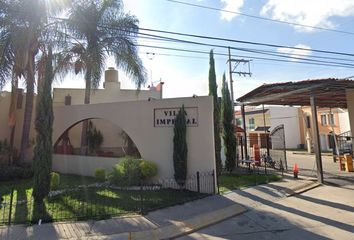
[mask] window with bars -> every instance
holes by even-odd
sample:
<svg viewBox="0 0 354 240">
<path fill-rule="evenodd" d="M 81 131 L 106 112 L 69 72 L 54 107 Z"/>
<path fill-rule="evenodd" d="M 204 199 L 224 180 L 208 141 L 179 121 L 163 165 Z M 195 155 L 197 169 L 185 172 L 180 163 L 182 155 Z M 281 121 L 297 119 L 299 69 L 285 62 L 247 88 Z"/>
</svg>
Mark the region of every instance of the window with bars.
<svg viewBox="0 0 354 240">
<path fill-rule="evenodd" d="M 334 125 L 335 124 L 334 119 L 334 115 L 335 114 L 331 113 L 328 115 L 328 122 L 330 125 Z"/>
<path fill-rule="evenodd" d="M 327 116 L 324 114 L 322 114 L 321 117 L 321 124 L 323 125 L 327 125 Z"/>
<path fill-rule="evenodd" d="M 250 118 L 249 121 L 249 127 L 248 125 L 249 129 L 254 130 L 255 128 L 255 119 L 254 118 Z"/>
</svg>

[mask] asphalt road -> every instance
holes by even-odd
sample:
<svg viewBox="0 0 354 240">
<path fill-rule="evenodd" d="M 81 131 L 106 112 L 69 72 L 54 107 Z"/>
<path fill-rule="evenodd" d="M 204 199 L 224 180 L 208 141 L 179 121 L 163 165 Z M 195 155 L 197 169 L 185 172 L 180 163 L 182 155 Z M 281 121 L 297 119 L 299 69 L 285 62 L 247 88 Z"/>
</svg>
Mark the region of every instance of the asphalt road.
<svg viewBox="0 0 354 240">
<path fill-rule="evenodd" d="M 334 163 L 332 156 L 322 156 L 322 162 L 324 174 L 324 179 L 327 184 L 334 186 L 338 186 L 349 187 L 354 189 L 354 172 L 350 172 L 340 171 L 338 162 Z M 309 176 L 313 177 L 317 177 L 317 169 L 315 161 L 315 156 L 313 155 L 299 154 L 295 154 L 291 151 L 287 151 L 287 160 L 290 171 L 292 169 L 295 163 L 297 163 L 299 168 L 299 175 Z"/>
<path fill-rule="evenodd" d="M 323 163 L 324 177 L 326 184 L 301 194 L 286 198 L 277 197 L 269 198 L 265 198 L 256 192 L 252 194 L 241 191 L 240 202 L 244 203 L 248 201 L 259 202 L 259 204 L 250 204 L 246 213 L 232 218 L 189 235 L 179 238 L 180 240 L 201 239 L 273 239 L 285 239 L 289 240 L 294 239 L 305 240 L 318 239 L 322 240 L 327 239 L 354 240 L 354 173 L 343 172 L 339 170 L 339 163 L 334 163 L 331 156 L 323 156 Z M 295 163 L 298 164 L 300 170 L 299 175 L 316 177 L 315 155 L 295 154 L 288 152 L 287 157 L 290 172 Z"/>
<path fill-rule="evenodd" d="M 330 186 L 322 186 L 301 194 L 286 198 L 282 198 L 277 201 L 269 201 L 261 198 L 256 195 L 248 195 L 249 198 L 260 202 L 260 205 L 251 208 L 245 213 L 181 238 L 181 240 L 200 239 L 271 239 L 279 240 L 284 239 L 290 240 L 293 239 L 305 240 L 318 239 L 329 239 L 354 240 L 354 189 L 349 189 Z"/>
</svg>

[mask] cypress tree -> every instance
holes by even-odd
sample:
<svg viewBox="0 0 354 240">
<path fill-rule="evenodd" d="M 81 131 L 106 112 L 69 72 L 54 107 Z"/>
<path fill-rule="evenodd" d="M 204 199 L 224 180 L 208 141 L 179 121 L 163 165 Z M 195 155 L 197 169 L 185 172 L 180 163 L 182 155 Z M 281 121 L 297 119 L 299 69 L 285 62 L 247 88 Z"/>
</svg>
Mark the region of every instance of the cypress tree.
<svg viewBox="0 0 354 240">
<path fill-rule="evenodd" d="M 38 217 L 42 218 L 44 211 L 43 199 L 47 196 L 50 190 L 50 176 L 52 164 L 52 127 L 54 118 L 52 105 L 51 88 L 54 75 L 53 74 L 52 58 L 53 58 L 51 49 L 49 49 L 48 54 L 44 56 L 43 63 L 45 63 L 44 74 L 40 79 L 37 98 L 35 126 L 36 134 L 36 144 L 34 150 L 33 167 L 34 171 L 33 194 L 35 206 L 34 207 L 34 220 Z"/>
<path fill-rule="evenodd" d="M 184 186 L 187 174 L 187 155 L 188 151 L 186 139 L 186 119 L 185 117 L 186 113 L 184 109 L 184 105 L 179 111 L 175 119 L 174 130 L 174 136 L 173 141 L 174 147 L 173 151 L 174 173 L 174 177 L 176 181 L 180 186 Z"/>
<path fill-rule="evenodd" d="M 222 170 L 221 155 L 220 156 L 221 149 L 220 128 L 220 104 L 218 100 L 217 91 L 216 77 L 215 68 L 215 63 L 213 54 L 213 50 L 210 51 L 209 72 L 209 96 L 213 96 L 213 103 L 214 107 L 213 111 L 214 125 L 214 139 L 215 151 L 216 171 L 218 175 L 220 175 Z"/>
<path fill-rule="evenodd" d="M 236 160 L 236 138 L 234 134 L 233 116 L 234 114 L 233 107 L 228 86 L 227 82 L 226 84 L 225 74 L 223 74 L 222 85 L 222 104 L 221 111 L 222 115 L 223 131 L 223 138 L 225 147 L 224 149 L 226 158 L 225 165 L 227 171 L 232 172 L 232 170 L 234 170 L 236 163 L 235 158 Z"/>
</svg>

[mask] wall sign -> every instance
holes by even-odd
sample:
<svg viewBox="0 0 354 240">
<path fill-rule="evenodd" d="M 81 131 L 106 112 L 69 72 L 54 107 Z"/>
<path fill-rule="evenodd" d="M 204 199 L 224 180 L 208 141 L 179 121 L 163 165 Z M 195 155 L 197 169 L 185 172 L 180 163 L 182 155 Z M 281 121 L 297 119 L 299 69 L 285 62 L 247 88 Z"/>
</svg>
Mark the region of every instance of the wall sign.
<svg viewBox="0 0 354 240">
<path fill-rule="evenodd" d="M 175 118 L 176 117 L 178 113 L 180 108 L 161 108 L 157 109 L 154 109 L 154 127 L 173 127 Z M 186 123 L 187 127 L 197 127 L 198 125 L 198 108 L 196 107 L 187 107 L 185 108 L 186 116 Z"/>
</svg>

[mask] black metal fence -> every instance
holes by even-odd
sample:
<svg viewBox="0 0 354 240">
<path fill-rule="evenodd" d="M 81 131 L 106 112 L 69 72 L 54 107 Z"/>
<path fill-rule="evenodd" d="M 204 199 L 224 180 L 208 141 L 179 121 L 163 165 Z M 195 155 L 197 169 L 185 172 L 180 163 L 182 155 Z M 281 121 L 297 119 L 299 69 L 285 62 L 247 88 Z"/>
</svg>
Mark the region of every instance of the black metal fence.
<svg viewBox="0 0 354 240">
<path fill-rule="evenodd" d="M 336 142 L 335 143 L 332 135 L 329 135 L 329 137 L 330 147 L 332 148 L 334 156 L 335 155 L 337 155 L 337 152 L 340 155 L 349 154 L 353 156 L 353 138 L 350 131 L 337 135 L 336 136 Z M 336 147 L 338 148 L 338 152 L 337 151 Z"/>
<path fill-rule="evenodd" d="M 258 151 L 259 151 L 259 156 L 262 162 L 264 157 L 270 157 L 275 163 L 275 168 L 279 168 L 281 164 L 286 168 L 286 149 L 284 148 L 272 148 L 260 147 Z M 247 158 L 246 156 L 244 147 L 243 143 L 240 142 L 237 146 L 237 159 L 240 164 L 244 159 L 249 159 L 254 160 L 255 158 L 255 149 L 251 144 L 253 143 L 249 140 L 247 140 Z"/>
<path fill-rule="evenodd" d="M 94 184 L 67 189 L 62 189 L 51 192 L 44 202 L 44 206 L 35 204 L 29 192 L 24 196 L 21 197 L 17 189 L 8 190 L 9 194 L 3 195 L 0 207 L 0 225 L 17 224 L 26 224 L 42 222 L 73 220 L 102 219 L 132 213 L 139 213 L 144 214 L 155 209 L 162 208 L 198 199 L 215 193 L 215 176 L 213 171 L 193 174 L 188 176 L 184 184 L 179 186 L 174 179 L 158 179 L 148 182 L 140 181 L 139 186 L 113 186 L 108 183 Z M 40 217 L 37 217 L 39 211 L 41 212 Z"/>
</svg>

